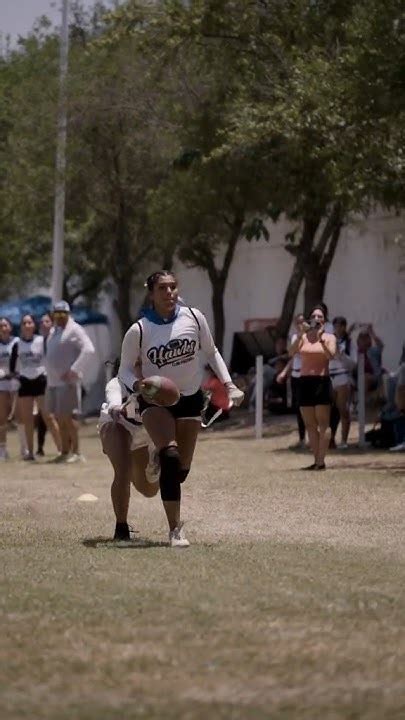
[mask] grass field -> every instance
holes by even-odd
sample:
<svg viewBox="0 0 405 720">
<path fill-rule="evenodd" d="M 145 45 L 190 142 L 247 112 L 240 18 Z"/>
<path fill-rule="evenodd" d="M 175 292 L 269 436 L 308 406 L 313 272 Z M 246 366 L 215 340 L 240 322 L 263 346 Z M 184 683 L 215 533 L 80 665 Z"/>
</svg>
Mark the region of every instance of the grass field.
<svg viewBox="0 0 405 720">
<path fill-rule="evenodd" d="M 159 499 L 147 500 L 133 492 L 130 519 L 137 532 L 134 548 L 117 548 L 107 541 L 114 527 L 109 500 L 110 469 L 99 448 L 95 425 L 83 427 L 85 465 L 55 466 L 42 462 L 34 465 L 13 461 L 0 466 L 1 514 L 0 673 L 0 715 L 2 719 L 59 720 L 203 719 L 256 720 L 376 720 L 405 718 L 405 466 L 404 457 L 373 453 L 332 454 L 327 473 L 303 473 L 299 468 L 311 458 L 287 450 L 295 437 L 277 423 L 262 441 L 251 440 L 251 430 L 229 430 L 202 435 L 193 470 L 183 492 L 187 535 L 193 544 L 187 551 L 167 548 L 167 532 Z M 76 502 L 81 493 L 92 492 L 99 500 L 89 504 Z M 16 457 L 16 438 L 12 436 L 12 451 Z"/>
</svg>

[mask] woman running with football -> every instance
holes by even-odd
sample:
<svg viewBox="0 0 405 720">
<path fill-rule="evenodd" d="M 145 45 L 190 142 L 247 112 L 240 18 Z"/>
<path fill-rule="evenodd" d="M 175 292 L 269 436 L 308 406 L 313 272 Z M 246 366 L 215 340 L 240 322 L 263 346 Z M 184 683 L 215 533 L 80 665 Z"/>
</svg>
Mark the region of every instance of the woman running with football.
<svg viewBox="0 0 405 720">
<path fill-rule="evenodd" d="M 151 305 L 142 318 L 131 326 L 123 340 L 119 377 L 129 393 L 139 393 L 139 408 L 144 427 L 159 453 L 160 465 L 160 491 L 169 526 L 169 542 L 172 547 L 188 547 L 190 542 L 185 538 L 180 519 L 181 485 L 186 479 L 189 473 L 199 430 L 204 399 L 201 387 L 204 365 L 200 356 L 202 351 L 209 365 L 227 389 L 229 399 L 236 405 L 242 402 L 244 395 L 233 383 L 224 361 L 215 345 L 205 317 L 198 309 L 178 305 L 178 283 L 172 272 L 158 271 L 149 276 L 146 283 Z M 173 406 L 157 405 L 160 396 L 173 394 L 173 383 L 178 389 L 181 397 Z M 155 388 L 148 378 L 152 376 L 161 376 L 160 391 L 157 383 Z"/>
</svg>

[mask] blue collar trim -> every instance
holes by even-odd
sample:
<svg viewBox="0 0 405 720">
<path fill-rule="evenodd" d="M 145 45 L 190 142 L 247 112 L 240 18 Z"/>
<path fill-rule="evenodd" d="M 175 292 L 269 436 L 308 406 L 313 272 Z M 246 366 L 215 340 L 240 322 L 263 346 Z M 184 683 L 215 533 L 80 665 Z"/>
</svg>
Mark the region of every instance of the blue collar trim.
<svg viewBox="0 0 405 720">
<path fill-rule="evenodd" d="M 164 318 L 159 315 L 153 308 L 149 308 L 144 311 L 143 316 L 144 317 L 151 322 L 158 325 L 166 325 L 172 323 L 176 319 L 178 315 L 180 310 L 180 306 L 176 305 L 175 309 L 172 314 L 169 318 Z"/>
</svg>

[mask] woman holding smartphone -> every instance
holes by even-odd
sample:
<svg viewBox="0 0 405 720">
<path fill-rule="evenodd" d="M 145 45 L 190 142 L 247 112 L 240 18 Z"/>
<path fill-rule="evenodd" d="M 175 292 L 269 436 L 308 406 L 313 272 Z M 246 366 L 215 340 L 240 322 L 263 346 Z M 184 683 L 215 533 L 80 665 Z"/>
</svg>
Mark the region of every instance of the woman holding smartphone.
<svg viewBox="0 0 405 720">
<path fill-rule="evenodd" d="M 314 457 L 314 462 L 305 470 L 325 470 L 325 457 L 330 439 L 330 411 L 332 399 L 331 382 L 329 376 L 329 361 L 336 356 L 336 337 L 332 334 L 325 331 L 326 316 L 322 305 L 316 305 L 310 315 L 310 326 L 303 324 L 289 350 L 291 358 L 299 351 L 301 359 L 301 373 L 299 383 L 299 405 L 308 435 L 310 444 Z"/>
</svg>

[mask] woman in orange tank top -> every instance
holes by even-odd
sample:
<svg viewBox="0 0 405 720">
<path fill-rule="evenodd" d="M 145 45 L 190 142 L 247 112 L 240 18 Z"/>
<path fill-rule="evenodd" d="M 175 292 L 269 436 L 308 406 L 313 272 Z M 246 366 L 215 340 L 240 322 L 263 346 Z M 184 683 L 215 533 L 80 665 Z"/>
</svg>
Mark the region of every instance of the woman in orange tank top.
<svg viewBox="0 0 405 720">
<path fill-rule="evenodd" d="M 324 331 L 326 320 L 324 308 L 319 305 L 313 308 L 310 317 L 310 325 L 306 324 L 290 348 L 289 353 L 292 357 L 298 351 L 301 357 L 301 374 L 299 382 L 299 404 L 301 412 L 308 434 L 311 449 L 314 455 L 314 462 L 305 470 L 325 470 L 325 457 L 330 439 L 330 411 L 332 394 L 329 373 L 329 362 L 336 355 L 336 339 L 334 335 Z"/>
</svg>

